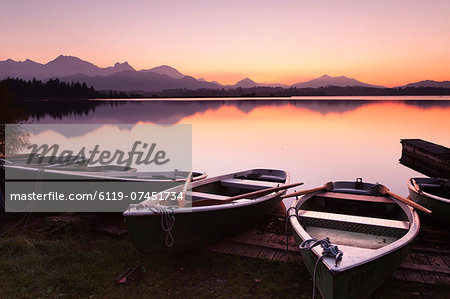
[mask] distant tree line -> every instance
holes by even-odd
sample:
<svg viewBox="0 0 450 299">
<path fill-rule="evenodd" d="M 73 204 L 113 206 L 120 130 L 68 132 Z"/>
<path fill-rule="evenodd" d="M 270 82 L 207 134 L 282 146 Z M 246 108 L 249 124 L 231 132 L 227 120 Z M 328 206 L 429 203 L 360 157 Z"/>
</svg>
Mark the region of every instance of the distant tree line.
<svg viewBox="0 0 450 299">
<path fill-rule="evenodd" d="M 270 87 L 239 88 L 231 89 L 199 89 L 195 90 L 181 89 L 170 89 L 157 92 L 149 92 L 138 95 L 139 94 L 129 95 L 136 97 L 225 97 L 279 97 L 302 96 L 385 96 L 430 95 L 450 95 L 450 88 L 417 87 L 393 88 L 377 88 L 357 86 L 350 87 L 328 86 L 317 88 L 292 88 Z"/>
<path fill-rule="evenodd" d="M 120 91 L 97 91 L 92 86 L 88 87 L 86 83 L 74 82 L 69 83 L 61 81 L 58 79 L 51 79 L 45 82 L 35 79 L 27 81 L 22 79 L 13 79 L 9 78 L 0 82 L 0 86 L 4 86 L 13 94 L 15 98 L 24 99 L 39 99 L 46 98 L 55 99 L 59 98 L 76 99 L 86 99 L 90 98 L 94 99 L 117 98 L 141 98 L 156 97 L 160 98 L 183 97 L 279 97 L 304 96 L 397 96 L 420 95 L 450 95 L 450 88 L 441 88 L 425 87 L 381 88 L 357 86 L 349 86 L 345 87 L 331 86 L 316 88 L 301 88 L 261 87 L 225 89 L 198 89 L 194 90 L 186 89 L 169 89 L 156 92 L 135 92 L 127 93 Z"/>
<path fill-rule="evenodd" d="M 48 81 L 44 82 L 35 79 L 26 81 L 18 78 L 9 78 L 0 82 L 0 85 L 8 88 L 14 98 L 18 98 L 20 99 L 27 98 L 31 99 L 46 98 L 105 98 L 110 97 L 119 98 L 126 97 L 125 93 L 116 91 L 102 92 L 94 90 L 93 86 L 88 87 L 86 83 L 74 82 L 69 83 L 61 81 L 58 79 L 49 79 Z"/>
</svg>

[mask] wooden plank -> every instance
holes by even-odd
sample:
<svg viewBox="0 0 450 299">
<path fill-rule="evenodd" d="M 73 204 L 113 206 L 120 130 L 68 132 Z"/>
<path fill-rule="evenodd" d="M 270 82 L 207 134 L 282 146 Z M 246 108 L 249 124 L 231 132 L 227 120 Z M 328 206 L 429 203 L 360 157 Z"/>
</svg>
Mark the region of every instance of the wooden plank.
<svg viewBox="0 0 450 299">
<path fill-rule="evenodd" d="M 449 267 L 450 269 L 450 255 L 442 255 L 441 257 L 444 262 L 446 263 L 447 267 Z"/>
<path fill-rule="evenodd" d="M 401 139 L 402 147 L 402 155 L 400 159 L 400 163 L 417 171 L 429 176 L 446 178 L 450 177 L 450 149 L 421 139 Z"/>
<path fill-rule="evenodd" d="M 415 242 L 412 247 L 412 252 L 421 252 L 439 254 L 445 256 L 450 255 L 450 250 L 440 248 L 428 247 L 421 245 L 416 245 L 416 242 Z M 447 265 L 450 266 L 450 264 Z"/>
<path fill-rule="evenodd" d="M 279 234 L 278 236 L 278 234 L 274 234 L 268 241 L 268 243 L 276 244 L 278 239 Z"/>
<path fill-rule="evenodd" d="M 230 253 L 230 247 L 228 243 L 222 242 L 214 245 L 214 251 L 221 253 L 228 254 Z"/>
<path fill-rule="evenodd" d="M 440 145 L 420 139 L 402 139 L 401 142 L 403 146 L 406 150 L 420 150 L 427 153 L 438 156 L 448 156 L 450 159 L 450 149 L 441 145 Z"/>
<path fill-rule="evenodd" d="M 450 269 L 448 268 L 440 268 L 427 265 L 420 265 L 412 263 L 405 261 L 400 266 L 401 269 L 404 269 L 418 271 L 427 271 L 431 273 L 439 274 L 440 273 L 445 274 L 449 274 L 450 276 Z"/>
<path fill-rule="evenodd" d="M 382 196 L 375 196 L 365 195 L 353 194 L 334 192 L 323 192 L 319 194 L 318 193 L 317 197 L 331 198 L 338 199 L 350 200 L 359 201 L 372 202 L 383 203 L 387 203 L 394 204 L 394 202 L 390 199 L 386 197 Z"/>
<path fill-rule="evenodd" d="M 406 270 L 407 271 L 403 271 L 405 278 L 406 281 L 417 282 L 421 283 L 425 283 L 424 279 L 423 278 L 419 272 L 414 271 L 410 271 Z"/>
<path fill-rule="evenodd" d="M 242 253 L 246 251 L 246 246 L 239 244 L 233 243 L 229 243 L 229 249 L 228 253 L 234 255 L 242 255 Z"/>
<path fill-rule="evenodd" d="M 272 260 L 276 253 L 276 250 L 268 248 L 265 248 L 261 250 L 258 256 L 260 258 L 262 258 Z"/>
<path fill-rule="evenodd" d="M 223 179 L 225 180 L 221 180 L 221 185 L 227 187 L 240 188 L 250 190 L 261 190 L 261 189 L 277 187 L 279 185 L 281 185 L 281 183 L 277 183 L 265 181 L 252 180 L 244 179 Z"/>
<path fill-rule="evenodd" d="M 272 237 L 275 234 L 273 233 L 265 233 L 261 235 L 261 237 L 260 242 L 264 244 L 267 243 L 269 243 L 269 241 Z"/>
<path fill-rule="evenodd" d="M 439 276 L 442 281 L 446 284 L 450 284 L 450 275 L 446 275 L 440 274 Z"/>
<path fill-rule="evenodd" d="M 414 262 L 411 257 L 410 254 L 408 254 L 404 261 L 405 262 L 409 263 L 414 264 Z"/>
<path fill-rule="evenodd" d="M 439 256 L 435 256 L 434 258 L 435 264 L 441 268 L 450 268 L 447 264 L 447 262 L 442 258 L 444 257 Z"/>
<path fill-rule="evenodd" d="M 245 243 L 250 240 L 256 241 L 260 239 L 258 232 L 258 230 L 254 228 L 251 228 L 244 232 L 237 235 L 233 236 L 227 239 L 236 242 L 240 242 Z"/>
<path fill-rule="evenodd" d="M 221 195 L 208 193 L 191 191 L 187 191 L 186 194 L 187 196 L 191 196 L 192 197 L 192 201 L 208 199 L 206 200 L 226 200 L 231 197 Z"/>
<path fill-rule="evenodd" d="M 429 265 L 430 263 L 430 257 L 421 253 L 417 253 L 411 252 L 409 255 L 409 256 L 415 265 L 416 264 Z"/>
<path fill-rule="evenodd" d="M 288 244 L 291 246 L 295 246 L 297 245 L 295 237 L 291 235 L 290 237 L 289 235 Z"/>
<path fill-rule="evenodd" d="M 439 274 L 433 273 L 429 273 L 423 272 L 421 274 L 425 283 L 432 284 L 439 284 L 443 282 Z"/>
<path fill-rule="evenodd" d="M 247 246 L 246 250 L 245 251 L 245 255 L 247 256 L 256 257 L 254 258 L 258 257 L 259 253 L 261 252 L 261 248 L 259 248 L 255 246 Z"/>
<path fill-rule="evenodd" d="M 289 257 L 289 254 L 285 252 L 281 251 L 277 251 L 274 256 L 273 259 L 273 260 L 282 261 L 288 261 Z"/>
<path fill-rule="evenodd" d="M 285 235 L 277 235 L 276 238 L 272 238 L 271 241 L 272 241 L 271 244 L 284 247 L 285 249 L 286 245 L 286 242 Z"/>
<path fill-rule="evenodd" d="M 402 280 L 402 281 L 406 280 L 404 275 L 403 271 L 399 270 L 396 270 L 393 274 L 393 278 L 397 280 Z"/>
<path fill-rule="evenodd" d="M 343 214 L 323 212 L 306 210 L 299 210 L 298 213 L 299 217 L 303 219 L 309 219 L 329 221 L 337 222 L 342 223 L 348 223 L 352 224 L 374 226 L 379 227 L 396 229 L 401 230 L 409 230 L 409 222 L 405 221 L 394 220 L 378 218 L 370 217 L 358 216 Z"/>
<path fill-rule="evenodd" d="M 262 248 L 270 248 L 274 249 L 285 250 L 286 249 L 286 245 L 284 243 L 280 244 L 280 241 L 267 243 L 263 243 L 257 240 L 243 240 L 239 239 L 239 240 L 234 239 L 231 241 L 244 244 L 261 247 Z M 295 246 L 289 246 L 288 249 L 289 251 L 298 252 L 298 248 Z M 279 235 L 275 235 L 275 239 L 279 240 L 279 238 L 283 238 L 283 237 Z"/>
</svg>

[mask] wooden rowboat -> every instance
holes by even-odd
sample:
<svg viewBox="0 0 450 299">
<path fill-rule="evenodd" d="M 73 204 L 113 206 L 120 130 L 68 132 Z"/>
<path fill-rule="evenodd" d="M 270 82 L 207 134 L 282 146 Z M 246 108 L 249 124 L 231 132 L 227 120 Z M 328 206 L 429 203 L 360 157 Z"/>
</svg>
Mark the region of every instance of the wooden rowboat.
<svg viewBox="0 0 450 299">
<path fill-rule="evenodd" d="M 175 170 L 171 171 L 156 171 L 142 172 L 116 165 L 96 166 L 81 166 L 74 163 L 64 164 L 39 164 L 39 166 L 31 166 L 0 159 L 1 176 L 5 186 L 1 186 L 0 212 L 5 204 L 5 199 L 11 193 L 30 193 L 38 191 L 42 194 L 50 192 L 57 192 L 67 194 L 93 194 L 101 192 L 115 196 L 120 192 L 129 200 L 131 192 L 137 197 L 141 194 L 152 194 L 184 183 L 189 177 L 190 181 L 202 180 L 208 176 L 204 173 Z M 126 200 L 114 200 L 108 202 L 108 205 L 103 205 L 92 210 L 92 205 L 83 205 L 73 206 L 73 210 L 64 210 L 64 212 L 122 212 L 127 209 L 130 202 Z M 56 203 L 47 206 L 42 210 L 36 209 L 37 212 L 62 212 Z M 85 210 L 74 210 L 79 207 Z"/>
<path fill-rule="evenodd" d="M 377 186 L 357 180 L 356 182 L 332 182 L 332 188 L 319 190 L 308 194 L 295 200 L 288 212 L 289 219 L 305 265 L 312 276 L 315 284 L 324 298 L 365 298 L 385 281 L 401 263 L 409 252 L 411 242 L 416 236 L 419 230 L 419 219 L 417 213 L 411 208 L 390 195 L 383 195 L 377 192 Z M 315 247 L 311 248 L 318 240 L 322 240 Z"/>
<path fill-rule="evenodd" d="M 427 217 L 431 217 L 439 221 L 448 223 L 450 220 L 450 180 L 446 179 L 432 178 L 410 178 L 407 183 L 410 196 L 412 200 L 433 211 L 432 215 L 427 215 Z"/>
<path fill-rule="evenodd" d="M 244 229 L 254 224 L 279 206 L 282 200 L 280 196 L 286 192 L 285 184 L 289 182 L 289 175 L 286 171 L 266 169 L 253 169 L 205 179 L 201 181 L 193 182 L 188 191 L 185 185 L 166 190 L 161 193 L 185 193 L 185 199 L 181 202 L 176 201 L 172 203 L 148 200 L 137 205 L 131 205 L 124 215 L 130 237 L 139 251 L 145 253 L 170 253 L 194 248 L 209 243 L 222 237 Z"/>
</svg>

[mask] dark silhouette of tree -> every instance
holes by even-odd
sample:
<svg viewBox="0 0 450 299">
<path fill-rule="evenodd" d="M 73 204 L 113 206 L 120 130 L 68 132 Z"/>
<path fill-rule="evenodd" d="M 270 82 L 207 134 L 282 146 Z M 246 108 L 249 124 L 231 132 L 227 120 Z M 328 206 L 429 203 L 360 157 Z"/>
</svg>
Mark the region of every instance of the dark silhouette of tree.
<svg viewBox="0 0 450 299">
<path fill-rule="evenodd" d="M 105 94 L 94 90 L 93 86 L 89 87 L 85 83 L 73 82 L 70 83 L 62 82 L 58 79 L 51 79 L 44 83 L 42 81 L 34 79 L 27 81 L 17 78 L 15 79 L 9 78 L 0 82 L 6 85 L 17 98 L 31 98 L 35 99 L 42 98 L 104 98 Z"/>
</svg>

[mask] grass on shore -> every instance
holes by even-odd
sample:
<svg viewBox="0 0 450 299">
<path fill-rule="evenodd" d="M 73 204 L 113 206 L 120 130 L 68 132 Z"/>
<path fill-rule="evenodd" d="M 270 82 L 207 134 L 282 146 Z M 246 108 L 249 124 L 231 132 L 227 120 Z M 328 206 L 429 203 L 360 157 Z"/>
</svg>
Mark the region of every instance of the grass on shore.
<svg viewBox="0 0 450 299">
<path fill-rule="evenodd" d="M 310 298 L 312 285 L 309 275 L 302 264 L 286 262 L 279 262 L 213 253 L 202 249 L 173 256 L 141 256 L 141 261 L 146 270 L 143 280 L 129 285 L 114 285 L 115 279 L 128 268 L 138 265 L 138 258 L 135 250 L 129 239 L 119 239 L 95 233 L 86 228 L 73 225 L 58 225 L 42 222 L 29 228 L 23 233 L 18 230 L 0 238 L 0 298 L 35 297 L 57 298 L 61 297 L 96 298 L 100 297 L 117 298 L 133 297 L 138 298 L 155 298 L 168 297 L 181 298 L 194 297 L 245 298 L 250 297 L 273 298 Z M 429 286 L 398 281 L 391 279 L 378 290 L 374 297 L 395 298 L 429 296 L 444 298 L 448 293 L 448 286 Z"/>
</svg>

